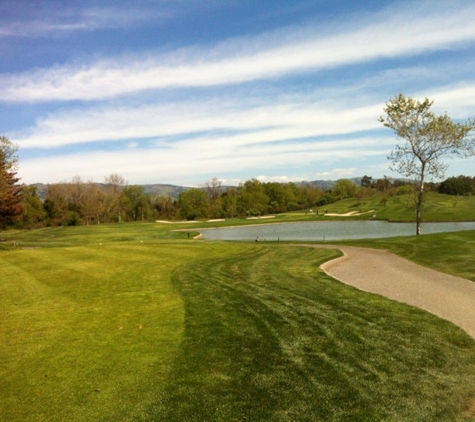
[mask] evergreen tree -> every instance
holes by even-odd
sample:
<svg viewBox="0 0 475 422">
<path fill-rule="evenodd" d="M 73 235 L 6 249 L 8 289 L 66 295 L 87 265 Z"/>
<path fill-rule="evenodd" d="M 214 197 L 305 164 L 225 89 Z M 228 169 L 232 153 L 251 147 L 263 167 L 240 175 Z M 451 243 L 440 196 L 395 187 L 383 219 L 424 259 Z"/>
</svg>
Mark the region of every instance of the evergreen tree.
<svg viewBox="0 0 475 422">
<path fill-rule="evenodd" d="M 10 224 L 20 217 L 23 209 L 22 200 L 22 186 L 18 184 L 20 179 L 16 176 L 16 166 L 17 160 L 15 155 L 18 147 L 10 141 L 7 137 L 1 136 L 0 139 L 0 226 L 4 227 Z"/>
</svg>

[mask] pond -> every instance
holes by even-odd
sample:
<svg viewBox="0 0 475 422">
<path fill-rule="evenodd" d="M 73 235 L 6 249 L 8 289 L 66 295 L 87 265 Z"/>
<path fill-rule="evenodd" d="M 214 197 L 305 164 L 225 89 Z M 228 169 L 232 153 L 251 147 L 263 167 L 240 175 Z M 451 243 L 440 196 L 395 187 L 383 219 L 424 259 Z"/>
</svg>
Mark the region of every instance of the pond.
<svg viewBox="0 0 475 422">
<path fill-rule="evenodd" d="M 416 223 L 393 223 L 385 221 L 328 221 L 326 222 L 284 223 L 270 224 L 265 224 L 239 227 L 200 229 L 204 238 L 216 240 L 236 240 L 283 241 L 329 241 L 349 239 L 365 239 L 415 235 Z M 475 230 L 475 222 L 442 222 L 440 223 L 423 223 L 422 228 L 423 234 L 469 230 Z"/>
</svg>

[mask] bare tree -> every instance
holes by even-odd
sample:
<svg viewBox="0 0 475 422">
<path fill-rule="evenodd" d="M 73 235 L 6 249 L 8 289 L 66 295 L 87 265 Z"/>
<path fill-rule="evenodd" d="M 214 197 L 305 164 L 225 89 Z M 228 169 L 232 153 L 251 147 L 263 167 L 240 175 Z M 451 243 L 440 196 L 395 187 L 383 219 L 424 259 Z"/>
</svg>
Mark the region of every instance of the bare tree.
<svg viewBox="0 0 475 422">
<path fill-rule="evenodd" d="M 120 224 L 122 217 L 123 200 L 122 195 L 124 189 L 127 184 L 126 180 L 120 175 L 116 173 L 114 173 L 104 178 L 105 188 L 105 211 L 108 216 L 117 215 Z"/>
<path fill-rule="evenodd" d="M 217 178 L 213 178 L 205 183 L 205 187 L 206 191 L 208 194 L 209 199 L 211 202 L 217 200 L 220 196 L 222 192 L 222 184 L 221 180 Z"/>
</svg>

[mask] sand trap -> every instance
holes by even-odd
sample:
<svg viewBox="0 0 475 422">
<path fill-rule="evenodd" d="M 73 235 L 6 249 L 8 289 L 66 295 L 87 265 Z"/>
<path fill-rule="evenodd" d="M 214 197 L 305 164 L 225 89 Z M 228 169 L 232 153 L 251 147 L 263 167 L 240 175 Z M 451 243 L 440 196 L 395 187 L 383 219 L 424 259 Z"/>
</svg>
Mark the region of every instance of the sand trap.
<svg viewBox="0 0 475 422">
<path fill-rule="evenodd" d="M 334 213 L 326 213 L 323 215 L 327 216 L 331 216 L 344 217 L 357 216 L 372 213 L 375 211 L 373 210 L 368 211 L 363 213 L 358 211 L 353 211 L 342 214 Z"/>
<path fill-rule="evenodd" d="M 187 221 L 189 220 L 183 221 L 178 221 L 160 220 L 156 220 L 156 223 L 174 224 L 183 224 L 198 223 L 195 221 Z"/>
</svg>

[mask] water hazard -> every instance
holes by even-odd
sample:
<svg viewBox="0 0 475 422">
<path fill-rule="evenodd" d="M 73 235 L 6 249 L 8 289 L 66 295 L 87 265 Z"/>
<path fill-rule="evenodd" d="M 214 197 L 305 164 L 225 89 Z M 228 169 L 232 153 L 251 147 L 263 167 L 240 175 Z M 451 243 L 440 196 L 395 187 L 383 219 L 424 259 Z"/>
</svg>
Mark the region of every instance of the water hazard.
<svg viewBox="0 0 475 422">
<path fill-rule="evenodd" d="M 329 241 L 351 239 L 359 239 L 378 238 L 415 235 L 416 227 L 415 223 L 392 223 L 384 221 L 329 221 L 325 222 L 282 223 L 223 228 L 213 228 L 200 230 L 204 238 L 216 240 L 235 240 L 286 241 Z M 469 230 L 475 230 L 475 222 L 444 222 L 442 223 L 423 223 L 422 230 L 423 234 Z"/>
</svg>

